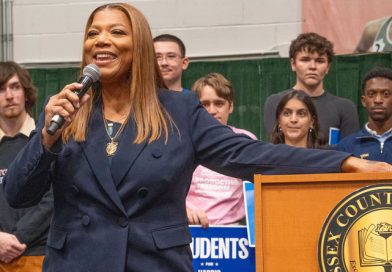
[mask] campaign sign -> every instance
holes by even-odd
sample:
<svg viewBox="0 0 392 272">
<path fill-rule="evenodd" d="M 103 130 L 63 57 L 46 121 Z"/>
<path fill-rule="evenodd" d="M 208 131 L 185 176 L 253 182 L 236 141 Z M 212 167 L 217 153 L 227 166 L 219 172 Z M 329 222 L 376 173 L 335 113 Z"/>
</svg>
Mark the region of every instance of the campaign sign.
<svg viewBox="0 0 392 272">
<path fill-rule="evenodd" d="M 205 229 L 199 226 L 190 226 L 190 230 L 192 237 L 191 249 L 193 254 L 193 264 L 195 272 L 255 272 L 255 248 L 249 247 L 246 226 L 211 226 Z"/>
</svg>

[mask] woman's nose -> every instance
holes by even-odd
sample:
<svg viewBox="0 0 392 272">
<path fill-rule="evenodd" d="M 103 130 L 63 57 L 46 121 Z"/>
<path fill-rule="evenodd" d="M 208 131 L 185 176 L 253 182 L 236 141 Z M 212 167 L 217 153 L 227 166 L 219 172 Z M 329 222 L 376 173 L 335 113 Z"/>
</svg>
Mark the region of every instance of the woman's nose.
<svg viewBox="0 0 392 272">
<path fill-rule="evenodd" d="M 296 114 L 292 114 L 290 117 L 290 121 L 293 122 L 297 122 L 298 120 L 297 115 Z"/>
<path fill-rule="evenodd" d="M 108 42 L 109 38 L 107 33 L 105 32 L 101 32 L 97 37 L 97 43 L 100 44 L 104 44 Z"/>
</svg>

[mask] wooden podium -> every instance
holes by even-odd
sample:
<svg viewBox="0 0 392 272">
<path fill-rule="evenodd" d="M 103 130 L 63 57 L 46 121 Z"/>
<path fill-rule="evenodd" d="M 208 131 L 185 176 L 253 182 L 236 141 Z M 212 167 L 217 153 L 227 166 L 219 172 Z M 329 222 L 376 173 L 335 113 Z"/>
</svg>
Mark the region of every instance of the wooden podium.
<svg viewBox="0 0 392 272">
<path fill-rule="evenodd" d="M 368 185 L 380 183 L 388 183 L 392 181 L 392 173 L 347 173 L 343 174 L 319 174 L 297 175 L 256 175 L 254 184 L 256 245 L 256 272 L 315 272 L 319 271 L 318 260 L 318 241 L 323 224 L 328 215 L 341 200 L 354 191 Z"/>
</svg>

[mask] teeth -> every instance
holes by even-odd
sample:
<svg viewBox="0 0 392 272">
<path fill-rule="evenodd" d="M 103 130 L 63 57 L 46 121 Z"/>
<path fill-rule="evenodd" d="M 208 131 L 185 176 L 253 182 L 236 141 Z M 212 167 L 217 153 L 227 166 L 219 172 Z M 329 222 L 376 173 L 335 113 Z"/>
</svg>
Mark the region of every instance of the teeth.
<svg viewBox="0 0 392 272">
<path fill-rule="evenodd" d="M 108 53 L 100 53 L 96 55 L 96 58 L 99 60 L 113 59 L 114 57 L 114 56 Z"/>
</svg>

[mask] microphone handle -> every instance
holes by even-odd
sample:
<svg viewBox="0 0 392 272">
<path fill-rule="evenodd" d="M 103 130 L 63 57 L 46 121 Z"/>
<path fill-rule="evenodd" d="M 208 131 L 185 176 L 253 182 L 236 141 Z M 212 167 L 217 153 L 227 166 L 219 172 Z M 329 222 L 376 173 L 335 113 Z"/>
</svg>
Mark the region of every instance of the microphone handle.
<svg viewBox="0 0 392 272">
<path fill-rule="evenodd" d="M 50 135 L 54 135 L 57 130 L 61 128 L 65 121 L 63 117 L 58 114 L 57 114 L 55 115 L 54 115 L 49 126 L 46 131 Z M 83 84 L 81 88 L 74 92 L 78 95 L 79 99 L 83 97 L 83 96 L 87 91 L 93 83 L 91 78 L 87 76 L 84 76 L 79 79 L 78 83 L 79 83 Z"/>
</svg>

